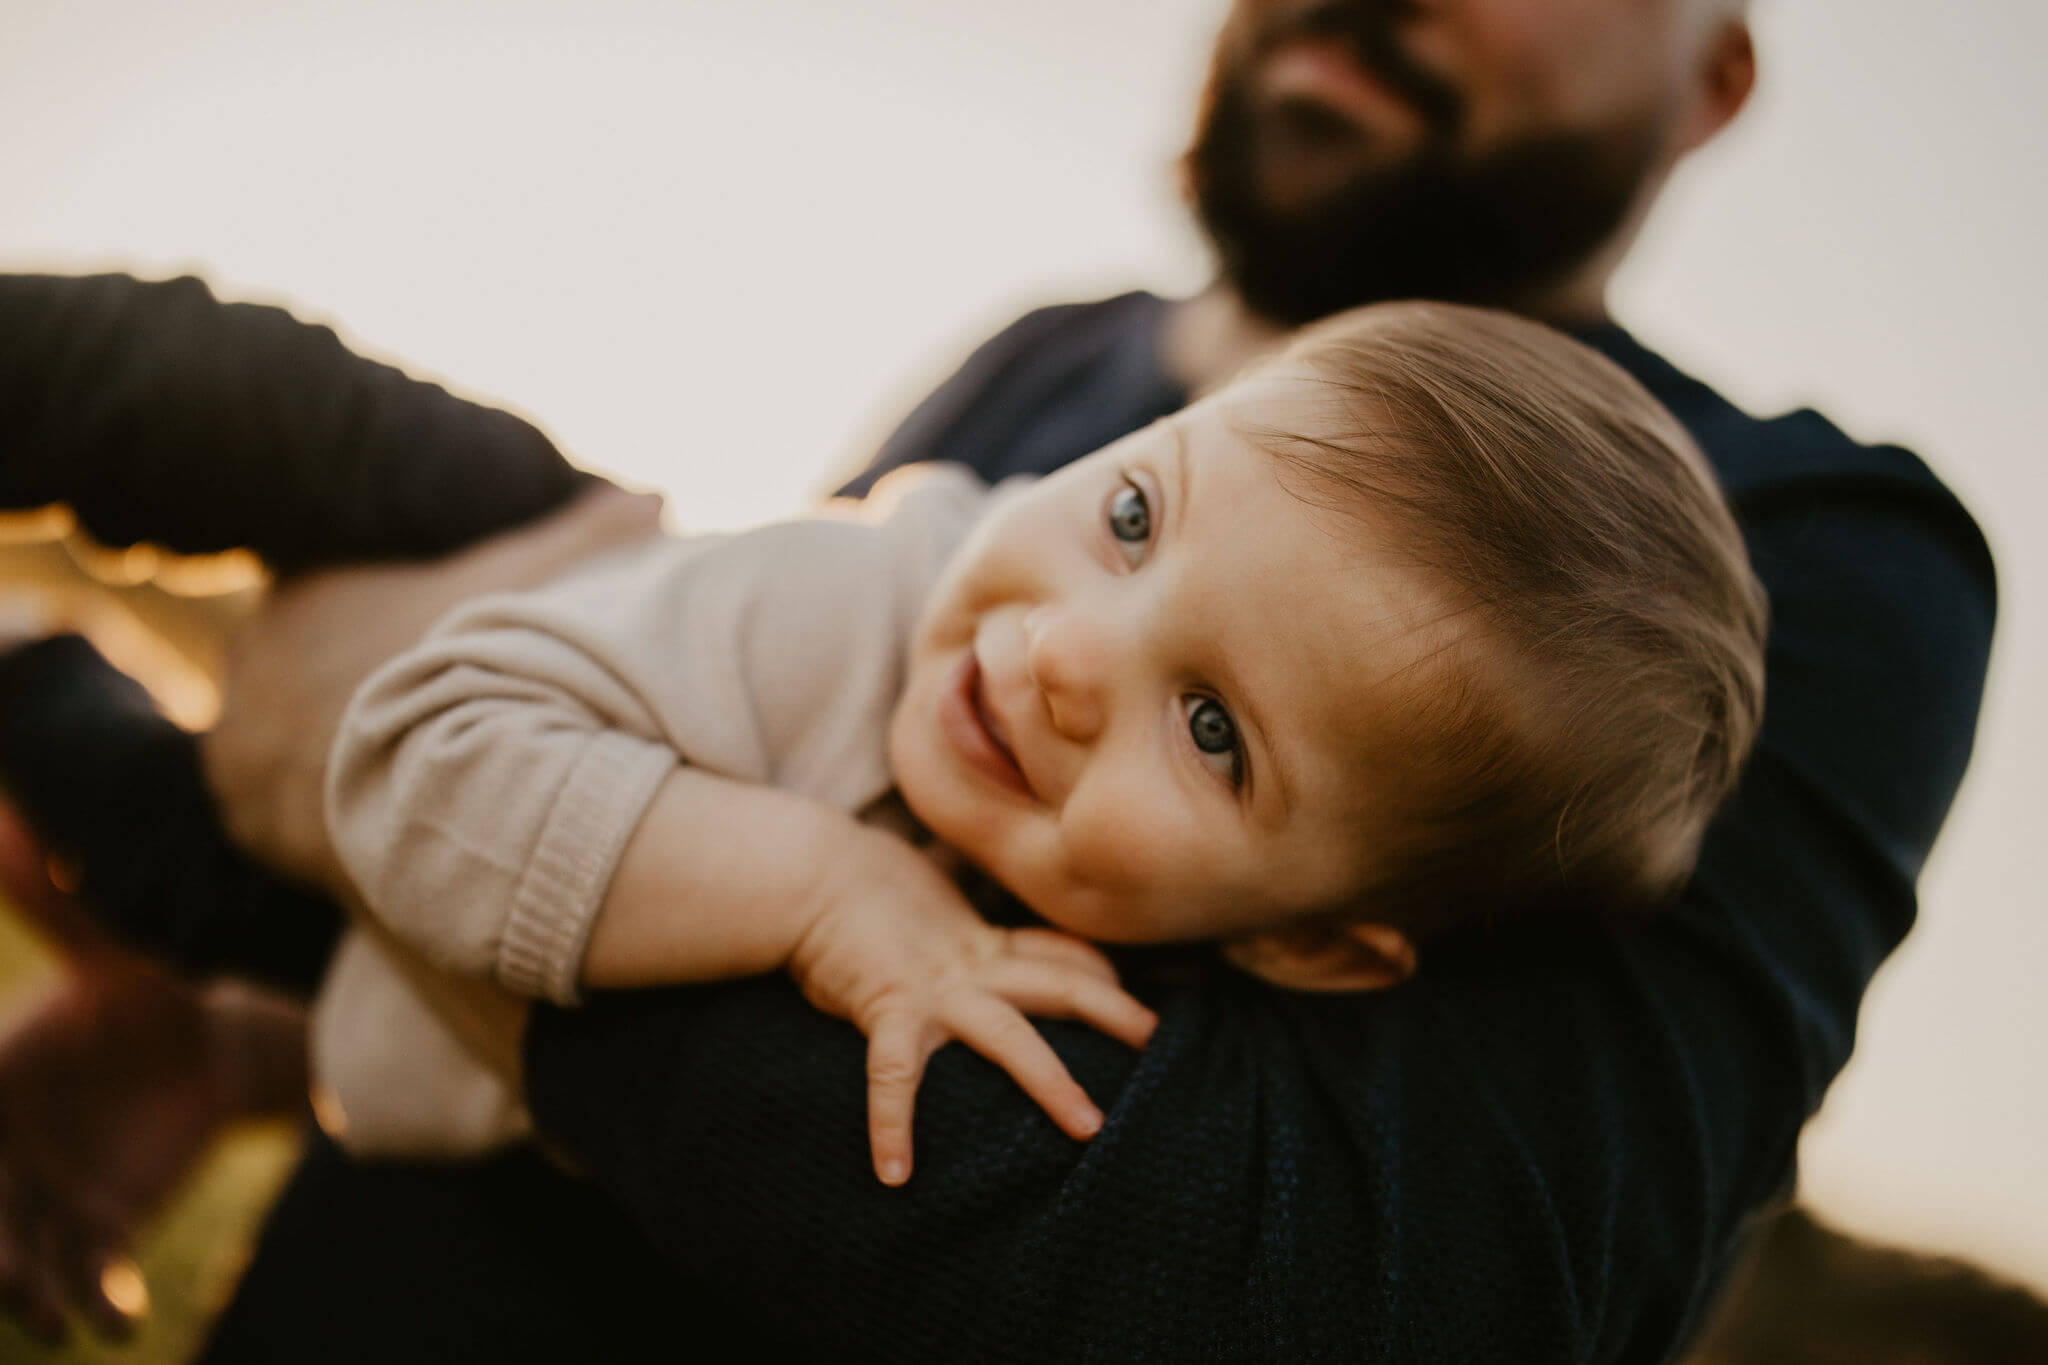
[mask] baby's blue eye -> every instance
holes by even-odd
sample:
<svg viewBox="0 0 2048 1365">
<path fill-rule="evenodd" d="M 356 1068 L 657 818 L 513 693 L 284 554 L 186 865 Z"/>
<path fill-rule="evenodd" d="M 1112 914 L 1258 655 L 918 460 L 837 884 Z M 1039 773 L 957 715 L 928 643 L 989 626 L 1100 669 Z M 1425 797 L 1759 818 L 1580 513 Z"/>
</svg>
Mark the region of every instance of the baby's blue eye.
<svg viewBox="0 0 2048 1365">
<path fill-rule="evenodd" d="M 1128 545 L 1142 545 L 1148 541 L 1152 533 L 1151 509 L 1143 491 L 1137 485 L 1127 482 L 1112 498 L 1108 507 L 1108 523 L 1113 536 Z"/>
<path fill-rule="evenodd" d="M 1213 698 L 1199 695 L 1191 695 L 1183 699 L 1190 736 L 1203 754 L 1227 760 L 1223 765 L 1213 765 L 1235 785 L 1242 782 L 1242 749 L 1235 723 L 1221 703 Z"/>
</svg>

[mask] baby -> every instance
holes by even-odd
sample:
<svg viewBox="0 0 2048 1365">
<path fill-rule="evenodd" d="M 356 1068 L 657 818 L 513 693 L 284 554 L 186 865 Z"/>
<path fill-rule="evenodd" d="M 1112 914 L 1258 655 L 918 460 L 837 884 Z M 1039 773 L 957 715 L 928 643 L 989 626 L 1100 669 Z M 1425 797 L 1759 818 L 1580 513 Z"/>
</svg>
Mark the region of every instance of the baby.
<svg viewBox="0 0 2048 1365">
<path fill-rule="evenodd" d="M 1071 1136 L 1089 1137 L 1103 1119 L 1025 1015 L 1072 1017 L 1140 1046 L 1154 1021 L 1090 944 L 1213 940 L 1235 965 L 1289 989 L 1350 990 L 1396 985 L 1416 969 L 1418 943 L 1457 924 L 1516 913 L 1650 908 L 1686 880 L 1706 823 L 1734 782 L 1760 720 L 1764 607 L 1731 516 L 1687 435 L 1632 379 L 1588 349 L 1527 320 L 1452 306 L 1398 303 L 1340 315 L 1215 394 L 1048 477 L 986 489 L 959 469 L 904 471 L 857 518 L 824 518 L 634 546 L 534 592 L 471 603 L 359 689 L 331 754 L 327 816 L 340 856 L 381 928 L 351 935 L 316 1014 L 316 1057 L 361 1148 L 474 1148 L 519 1131 L 517 1104 L 413 994 L 386 932 L 442 969 L 565 1003 L 579 991 L 789 971 L 810 1000 L 868 1035 L 871 1157 L 884 1182 L 909 1177 L 912 1100 L 927 1057 L 955 1037 L 1005 1068 Z M 984 923 L 908 831 L 983 869 L 1052 927 L 1008 931 Z"/>
</svg>

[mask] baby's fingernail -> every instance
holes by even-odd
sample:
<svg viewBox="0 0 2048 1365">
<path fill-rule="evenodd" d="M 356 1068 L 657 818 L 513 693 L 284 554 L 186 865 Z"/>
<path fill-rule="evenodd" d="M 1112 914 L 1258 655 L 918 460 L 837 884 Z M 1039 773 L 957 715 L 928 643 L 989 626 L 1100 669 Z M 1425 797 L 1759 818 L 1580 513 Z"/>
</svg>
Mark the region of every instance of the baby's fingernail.
<svg viewBox="0 0 2048 1365">
<path fill-rule="evenodd" d="M 900 1186 L 908 1179 L 908 1165 L 900 1159 L 887 1159 L 881 1163 L 878 1173 L 882 1182 L 890 1186 Z"/>
<path fill-rule="evenodd" d="M 1092 1107 L 1077 1112 L 1077 1126 L 1084 1136 L 1091 1137 L 1098 1133 L 1104 1122 L 1104 1118 L 1100 1111 Z"/>
</svg>

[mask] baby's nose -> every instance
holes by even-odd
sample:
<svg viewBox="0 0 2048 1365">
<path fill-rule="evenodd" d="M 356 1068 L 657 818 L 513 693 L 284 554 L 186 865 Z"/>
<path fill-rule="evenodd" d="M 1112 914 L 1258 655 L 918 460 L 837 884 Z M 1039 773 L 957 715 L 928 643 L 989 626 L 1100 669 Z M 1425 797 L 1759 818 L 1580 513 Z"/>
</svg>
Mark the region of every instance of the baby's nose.
<svg viewBox="0 0 2048 1365">
<path fill-rule="evenodd" d="M 1084 614 L 1068 607 L 1048 604 L 1033 608 L 1023 617 L 1027 672 L 1045 700 L 1054 731 L 1071 740 L 1086 742 L 1099 733 L 1104 715 L 1103 682 L 1106 672 L 1106 640 L 1103 631 Z"/>
</svg>

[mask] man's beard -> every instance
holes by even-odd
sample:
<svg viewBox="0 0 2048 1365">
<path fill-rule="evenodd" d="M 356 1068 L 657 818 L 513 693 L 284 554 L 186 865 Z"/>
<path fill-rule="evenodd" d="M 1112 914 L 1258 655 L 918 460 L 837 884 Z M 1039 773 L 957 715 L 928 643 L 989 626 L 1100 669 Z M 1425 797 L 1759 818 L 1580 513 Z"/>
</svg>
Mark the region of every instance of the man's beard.
<svg viewBox="0 0 2048 1365">
<path fill-rule="evenodd" d="M 1246 60 L 1220 59 L 1212 75 L 1201 124 L 1183 163 L 1198 216 L 1219 254 L 1222 272 L 1252 311 L 1280 324 L 1298 325 L 1358 304 L 1394 298 L 1429 298 L 1512 306 L 1559 282 L 1611 240 L 1625 221 L 1656 156 L 1659 130 L 1649 115 L 1601 132 L 1554 132 L 1529 135 L 1474 158 L 1456 150 L 1465 107 L 1459 93 L 1408 63 L 1379 4 L 1324 5 L 1299 24 L 1325 38 L 1342 38 L 1365 69 L 1407 98 L 1428 128 L 1422 147 L 1402 164 L 1364 170 L 1287 209 L 1272 205 L 1261 175 L 1262 140 L 1356 137 L 1336 114 L 1318 109 L 1259 109 L 1249 85 L 1261 55 L 1292 32 L 1268 35 Z"/>
</svg>

